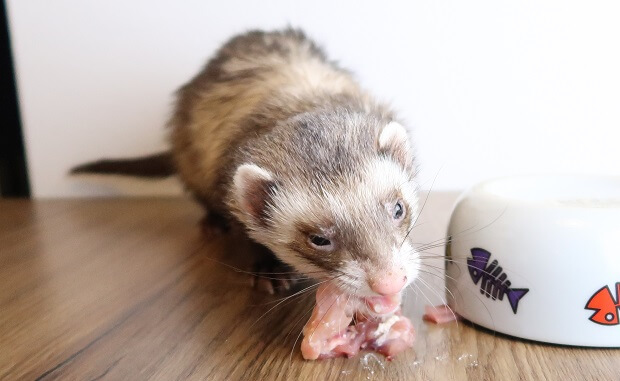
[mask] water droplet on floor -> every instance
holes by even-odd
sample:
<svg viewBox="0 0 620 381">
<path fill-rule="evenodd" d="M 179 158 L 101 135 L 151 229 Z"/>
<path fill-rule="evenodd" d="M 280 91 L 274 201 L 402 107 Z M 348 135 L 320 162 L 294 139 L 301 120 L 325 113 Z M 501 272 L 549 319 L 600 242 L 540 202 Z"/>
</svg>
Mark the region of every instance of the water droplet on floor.
<svg viewBox="0 0 620 381">
<path fill-rule="evenodd" d="M 378 366 L 384 370 L 385 366 L 383 362 L 378 356 L 373 353 L 367 353 L 360 360 L 362 364 L 365 368 L 368 368 Z"/>
<path fill-rule="evenodd" d="M 470 367 L 476 367 L 479 365 L 477 359 L 475 359 L 473 354 L 468 354 L 464 353 L 458 357 L 458 360 L 459 362 L 464 361 L 468 361 L 467 365 L 465 366 Z"/>
<path fill-rule="evenodd" d="M 360 362 L 365 370 L 368 372 L 366 377 L 369 381 L 374 374 L 375 370 L 384 370 L 385 368 L 384 362 L 376 355 L 373 353 L 368 353 L 361 357 Z"/>
</svg>

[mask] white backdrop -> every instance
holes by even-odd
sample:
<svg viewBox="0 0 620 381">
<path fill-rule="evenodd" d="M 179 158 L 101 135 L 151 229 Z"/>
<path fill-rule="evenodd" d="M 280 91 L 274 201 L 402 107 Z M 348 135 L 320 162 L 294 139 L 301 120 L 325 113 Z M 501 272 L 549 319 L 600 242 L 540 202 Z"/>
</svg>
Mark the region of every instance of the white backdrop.
<svg viewBox="0 0 620 381">
<path fill-rule="evenodd" d="M 78 0 L 7 0 L 31 183 L 35 197 L 170 193 L 180 192 L 174 182 L 148 184 L 114 179 L 102 183 L 68 178 L 66 171 L 75 164 L 102 157 L 135 156 L 165 148 L 165 126 L 174 90 L 198 71 L 215 49 L 231 35 L 250 28 L 274 28 L 289 24 L 303 28 L 326 48 L 330 56 L 355 72 L 363 84 L 384 99 L 392 101 L 415 132 L 422 168 L 421 181 L 427 189 L 438 172 L 434 190 L 462 189 L 486 178 L 518 173 L 567 172 L 620 175 L 620 2 L 614 1 L 535 1 L 501 2 L 495 0 L 443 1 L 382 1 L 334 0 L 272 1 L 232 0 L 221 1 L 125 0 L 88 1 Z"/>
</svg>

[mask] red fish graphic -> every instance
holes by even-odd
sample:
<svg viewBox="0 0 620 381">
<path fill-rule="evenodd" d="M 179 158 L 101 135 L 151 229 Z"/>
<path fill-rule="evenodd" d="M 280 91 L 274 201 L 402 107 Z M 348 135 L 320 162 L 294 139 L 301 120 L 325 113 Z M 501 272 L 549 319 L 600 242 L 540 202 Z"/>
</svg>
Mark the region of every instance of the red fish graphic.
<svg viewBox="0 0 620 381">
<path fill-rule="evenodd" d="M 588 319 L 595 323 L 603 325 L 619 325 L 619 315 L 618 311 L 620 308 L 620 303 L 619 299 L 620 293 L 620 282 L 616 283 L 615 300 L 609 286 L 605 286 L 598 290 L 588 301 L 585 307 L 585 309 L 597 311 Z"/>
</svg>

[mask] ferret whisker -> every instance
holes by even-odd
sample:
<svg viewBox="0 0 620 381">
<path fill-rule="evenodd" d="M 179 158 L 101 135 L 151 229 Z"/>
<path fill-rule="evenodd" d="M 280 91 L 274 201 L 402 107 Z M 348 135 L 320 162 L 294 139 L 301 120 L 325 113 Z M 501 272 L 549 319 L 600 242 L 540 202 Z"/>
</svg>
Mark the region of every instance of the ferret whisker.
<svg viewBox="0 0 620 381">
<path fill-rule="evenodd" d="M 426 300 L 429 305 L 433 305 L 433 304 L 426 294 L 424 293 L 416 283 L 417 282 L 413 282 L 407 287 L 411 287 L 415 294 L 416 291 L 413 288 L 414 285 L 418 291 L 418 294 L 421 294 Z"/>
<path fill-rule="evenodd" d="M 437 291 L 430 287 L 426 281 L 420 277 L 419 277 L 415 280 L 417 280 L 428 288 L 434 295 L 438 297 L 443 304 L 447 303 L 446 302 L 445 298 L 440 295 Z"/>
<path fill-rule="evenodd" d="M 309 286 L 299 291 L 298 291 L 291 295 L 280 299 L 280 301 L 276 304 L 270 308 L 257 319 L 249 328 L 251 328 L 270 312 L 279 306 L 283 303 L 299 295 L 307 292 L 313 288 L 319 286 L 323 283 L 336 279 L 339 276 L 335 276 L 337 277 L 330 278 Z"/>
<path fill-rule="evenodd" d="M 283 278 L 278 278 L 262 276 L 261 274 L 271 275 L 284 274 L 289 274 L 287 273 L 266 273 L 254 272 L 242 269 L 231 265 L 213 258 L 209 257 L 204 257 L 211 261 L 223 266 L 227 267 L 235 271 L 235 272 L 247 274 L 268 279 L 278 280 Z M 295 272 L 290 272 L 290 274 L 295 274 Z M 296 277 L 295 279 L 301 279 Z"/>
<path fill-rule="evenodd" d="M 495 218 L 491 221 L 485 225 L 475 230 L 469 231 L 477 227 L 474 225 L 461 231 L 451 235 L 447 237 L 443 237 L 423 245 L 415 248 L 417 250 L 423 251 L 431 248 L 440 247 L 451 241 L 454 242 L 456 238 L 460 238 L 464 234 L 469 234 L 478 232 L 490 226 L 502 217 L 509 206 L 505 206 L 501 213 Z"/>
<path fill-rule="evenodd" d="M 484 226 L 477 230 L 470 232 L 469 231 L 475 228 L 475 225 L 465 229 L 450 236 L 445 236 L 429 242 L 423 243 L 415 243 L 421 245 L 414 248 L 419 251 L 424 251 L 433 248 L 445 246 L 449 242 L 454 242 L 456 238 L 461 238 L 462 235 L 470 233 L 474 233 L 479 231 L 489 226 L 497 220 L 501 215 L 494 220 L 490 223 Z"/>
<path fill-rule="evenodd" d="M 284 341 L 286 341 L 292 332 L 293 330 L 306 315 L 313 310 L 314 306 L 314 303 L 311 308 L 306 312 L 302 313 L 301 315 L 295 322 L 289 330 L 287 334 L 284 339 Z M 313 295 L 308 293 L 307 293 L 303 295 L 306 297 L 311 296 Z"/>
<path fill-rule="evenodd" d="M 290 272 L 250 272 L 254 275 L 288 275 L 301 274 L 300 272 L 296 271 L 292 271 Z M 311 272 L 307 272 L 306 270 L 305 274 L 322 273 L 319 271 Z"/>
<path fill-rule="evenodd" d="M 420 270 L 420 272 L 430 275 L 442 280 L 445 280 L 444 276 L 445 276 L 453 280 L 455 279 L 443 274 L 437 274 L 431 271 Z M 449 290 L 447 286 L 445 285 L 443 285 L 444 289 L 449 292 Z M 452 296 L 454 296 L 453 294 Z M 458 289 L 457 290 L 458 292 Z"/>
<path fill-rule="evenodd" d="M 420 251 L 417 253 L 421 254 L 419 253 L 423 254 L 418 256 L 421 258 L 432 259 L 445 259 L 448 257 L 444 254 L 446 253 L 439 253 L 431 251 Z"/>
<path fill-rule="evenodd" d="M 441 259 L 445 261 L 453 263 L 457 265 L 461 264 L 466 266 L 468 267 L 470 266 L 466 263 L 466 259 L 465 261 L 458 261 L 453 259 L 441 258 L 435 258 L 437 259 Z M 479 271 L 484 274 L 491 275 L 493 275 L 492 274 L 484 269 L 479 269 L 481 270 L 476 270 Z M 426 257 L 428 258 L 422 258 L 420 259 L 425 259 L 427 260 L 432 259 L 434 258 L 430 258 Z M 510 270 L 509 268 L 502 266 L 502 268 L 507 269 L 505 270 Z M 515 275 L 519 276 L 519 274 L 515 273 Z M 426 264 L 425 265 L 430 267 L 430 265 Z M 456 279 L 452 278 L 450 278 L 454 280 Z M 448 276 L 447 273 L 446 276 Z M 441 268 L 436 268 L 439 269 Z"/>
<path fill-rule="evenodd" d="M 342 316 L 339 316 L 338 326 L 339 328 L 338 332 L 339 336 L 341 334 L 340 330 L 341 324 L 341 320 Z M 349 303 L 351 298 L 351 294 L 348 294 L 347 303 L 346 301 L 345 305 L 349 305 L 347 304 Z"/>
<path fill-rule="evenodd" d="M 419 269 L 419 271 L 424 271 L 435 274 L 438 276 L 443 277 L 445 272 L 443 269 L 439 268 L 428 267 L 421 266 Z"/>
<path fill-rule="evenodd" d="M 434 178 L 430 188 L 426 195 L 424 202 L 413 223 L 412 222 L 412 227 L 408 230 L 403 240 L 400 245 L 401 249 L 404 243 L 407 239 L 411 232 L 416 226 L 417 222 L 423 211 L 427 202 L 433 187 L 436 179 L 439 174 L 439 170 Z"/>
<path fill-rule="evenodd" d="M 443 272 L 441 271 L 436 271 L 438 272 L 432 271 L 437 269 L 432 269 L 420 268 L 419 271 L 425 273 L 431 274 L 443 279 Z"/>
<path fill-rule="evenodd" d="M 494 320 L 492 315 L 490 311 L 482 301 L 483 300 L 478 293 L 470 289 L 464 289 L 471 293 L 478 299 L 485 309 L 494 327 Z M 445 291 L 449 292 L 455 303 L 458 303 L 458 298 L 452 293 L 448 287 L 444 285 Z M 422 270 L 419 270 L 420 272 L 434 276 L 443 279 L 442 276 L 434 273 Z M 456 287 L 455 290 L 459 295 L 462 301 L 462 290 Z M 447 277 L 455 281 L 455 279 L 451 277 L 446 274 L 443 274 Z M 423 279 L 417 278 L 421 280 Z M 485 273 L 489 274 L 488 272 Z"/>
<path fill-rule="evenodd" d="M 420 261 L 419 264 L 420 266 L 424 266 L 435 269 L 443 271 L 445 271 L 445 267 L 441 266 L 434 265 L 425 261 Z M 422 259 L 427 259 L 425 258 L 419 258 Z"/>
<path fill-rule="evenodd" d="M 419 252 L 427 251 L 432 250 L 438 248 L 445 248 L 447 244 L 451 241 L 446 240 L 444 241 L 431 243 L 427 243 L 422 245 L 414 246 L 415 250 Z"/>
<path fill-rule="evenodd" d="M 436 278 L 444 281 L 445 283 L 446 278 L 451 278 L 449 279 L 453 281 L 455 280 L 448 276 L 445 276 L 445 274 L 439 274 L 429 270 L 424 270 L 420 269 L 419 271 L 422 273 L 427 274 Z M 445 284 L 443 287 L 447 288 L 447 286 Z"/>
<path fill-rule="evenodd" d="M 323 321 L 323 320 L 327 315 L 336 302 L 337 300 L 338 302 L 339 295 L 331 304 L 323 315 L 319 320 L 319 324 L 315 328 L 310 334 L 309 336 L 311 339 L 313 335 L 316 330 L 316 329 Z"/>
<path fill-rule="evenodd" d="M 310 313 L 313 311 L 314 307 L 311 307 L 308 311 L 301 315 L 301 317 L 296 321 L 294 325 L 284 339 L 288 338 L 289 335 L 298 323 L 303 319 Z M 292 356 L 295 349 L 297 343 L 303 332 L 303 328 L 302 328 L 299 333 L 294 342 L 289 356 L 289 364 L 292 363 Z"/>
<path fill-rule="evenodd" d="M 327 315 L 331 309 L 338 300 L 338 296 L 331 304 L 320 319 L 318 324 L 317 325 L 310 334 L 310 339 L 314 333 L 319 326 L 320 326 L 323 321 L 323 320 Z M 303 332 L 303 328 L 299 334 L 293 345 L 290 356 L 289 361 L 290 363 L 292 360 L 292 354 L 299 338 Z M 317 300 L 317 305 L 318 307 L 319 303 Z"/>
<path fill-rule="evenodd" d="M 475 296 L 486 311 L 488 315 L 491 320 L 493 328 L 492 326 L 491 330 L 493 331 L 493 336 L 495 336 L 496 335 L 495 330 L 495 326 L 493 317 L 490 311 L 483 301 L 483 299 L 481 298 L 479 293 L 467 288 L 464 289 L 469 292 Z M 459 289 L 459 295 L 460 293 L 462 299 L 462 294 Z M 455 303 L 459 303 L 458 302 L 455 298 Z"/>
<path fill-rule="evenodd" d="M 419 271 L 425 274 L 427 274 L 435 277 L 441 280 L 445 280 L 445 276 L 446 277 L 450 279 L 453 280 L 455 279 L 451 277 L 446 274 L 438 274 L 432 271 L 429 271 L 421 269 Z M 444 283 L 443 287 L 447 292 L 451 294 L 452 297 L 455 297 Z"/>
<path fill-rule="evenodd" d="M 417 180 L 417 177 L 420 171 L 418 170 L 420 169 L 416 169 L 414 173 L 410 176 L 406 179 L 408 180 L 402 182 L 399 186 L 400 187 L 401 187 L 406 184 Z M 419 184 L 416 189 L 417 191 L 419 188 Z"/>
<path fill-rule="evenodd" d="M 421 222 L 416 224 L 411 227 L 410 230 L 412 230 L 416 228 L 424 225 L 428 223 L 428 221 L 423 221 Z"/>
<path fill-rule="evenodd" d="M 256 272 L 242 269 L 231 265 L 210 257 L 205 257 L 213 262 L 231 269 L 238 273 L 247 274 L 259 278 L 274 280 L 287 280 L 291 281 L 298 280 L 311 280 L 316 279 L 309 276 L 305 276 L 303 275 L 321 274 L 324 272 L 318 271 L 306 271 L 305 270 L 303 274 L 297 271 L 283 272 Z M 291 278 L 275 277 L 271 277 L 267 275 L 297 275 Z"/>
<path fill-rule="evenodd" d="M 456 279 L 448 275 L 443 272 L 441 274 L 435 273 L 429 270 L 419 269 L 419 271 L 429 274 L 433 275 L 439 278 L 444 279 L 444 277 L 454 281 L 456 281 Z"/>
<path fill-rule="evenodd" d="M 270 308 L 265 312 L 251 324 L 249 328 L 251 329 L 256 324 L 265 316 L 270 312 L 288 300 L 309 290 L 313 288 L 314 286 L 315 285 L 311 285 L 289 296 L 283 298 L 273 306 Z"/>
<path fill-rule="evenodd" d="M 255 304 L 251 304 L 251 306 L 257 306 L 255 307 L 269 305 L 283 300 L 288 298 L 297 296 L 298 294 L 310 292 L 312 288 L 317 288 L 321 284 L 313 282 L 312 284 L 306 287 L 302 290 L 294 293 L 294 294 L 284 296 L 284 297 L 262 303 Z"/>
<path fill-rule="evenodd" d="M 461 265 L 466 266 L 464 267 L 469 268 L 469 264 L 467 262 L 467 258 L 460 259 L 448 258 L 442 254 L 437 254 L 429 253 L 429 255 L 423 256 L 419 256 L 418 258 L 425 261 L 434 260 L 439 260 L 454 264 L 458 266 Z M 518 277 L 525 279 L 528 279 L 522 275 L 518 272 L 516 272 L 509 267 L 502 265 L 501 267 L 505 270 L 507 270 Z M 476 269 L 476 270 L 488 275 L 493 276 L 491 272 L 489 272 L 485 269 Z M 432 266 L 423 261 L 419 263 L 428 266 Z M 459 271 L 461 270 L 459 266 Z"/>
</svg>

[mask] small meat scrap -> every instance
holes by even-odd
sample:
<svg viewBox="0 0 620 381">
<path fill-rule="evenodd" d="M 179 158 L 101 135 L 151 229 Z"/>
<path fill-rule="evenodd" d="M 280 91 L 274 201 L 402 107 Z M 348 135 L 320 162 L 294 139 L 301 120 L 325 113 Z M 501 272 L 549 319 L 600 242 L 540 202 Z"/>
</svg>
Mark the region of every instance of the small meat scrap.
<svg viewBox="0 0 620 381">
<path fill-rule="evenodd" d="M 393 298 L 385 299 L 384 306 L 377 306 L 377 299 L 370 302 L 344 294 L 330 281 L 320 286 L 316 295 L 316 304 L 310 319 L 303 329 L 304 338 L 301 345 L 301 349 L 304 359 L 312 360 L 344 356 L 349 357 L 355 356 L 362 349 L 370 349 L 378 352 L 390 359 L 399 353 L 413 346 L 415 336 L 413 326 L 408 318 L 402 315 L 398 304 L 395 309 Z M 372 317 L 359 313 L 358 309 L 362 306 L 364 301 L 375 310 L 380 307 L 385 311 L 392 311 L 378 317 Z"/>
<path fill-rule="evenodd" d="M 449 306 L 445 305 L 431 306 L 427 305 L 425 308 L 425 314 L 423 315 L 423 319 L 431 322 L 437 324 L 442 324 L 450 322 L 459 320 L 459 317 Z"/>
</svg>

